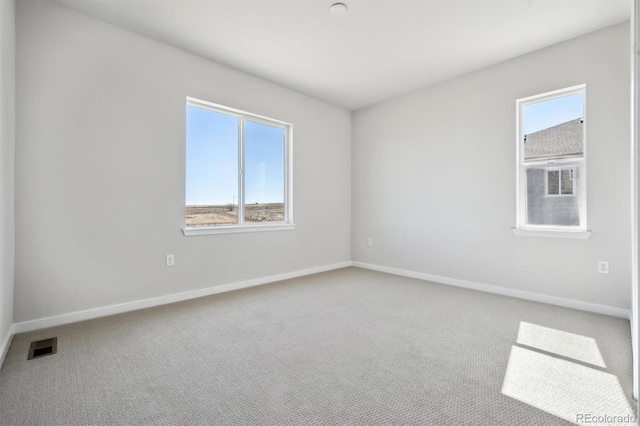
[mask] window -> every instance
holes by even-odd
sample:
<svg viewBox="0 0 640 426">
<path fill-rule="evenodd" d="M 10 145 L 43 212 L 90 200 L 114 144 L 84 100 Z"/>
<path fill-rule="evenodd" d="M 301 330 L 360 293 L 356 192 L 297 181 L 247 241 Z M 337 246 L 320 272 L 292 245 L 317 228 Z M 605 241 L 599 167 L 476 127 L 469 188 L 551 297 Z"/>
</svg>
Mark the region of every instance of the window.
<svg viewBox="0 0 640 426">
<path fill-rule="evenodd" d="M 570 196 L 574 195 L 573 183 L 574 175 L 574 168 L 568 168 L 566 169 L 551 169 L 547 170 L 546 183 L 546 189 L 547 187 L 546 196 L 559 196 L 563 195 Z"/>
<path fill-rule="evenodd" d="M 517 230 L 555 231 L 586 231 L 586 208 L 585 113 L 586 86 L 583 85 L 517 100 L 518 124 L 517 148 L 518 158 L 518 187 Z"/>
<path fill-rule="evenodd" d="M 227 232 L 240 232 L 260 230 L 292 229 L 290 144 L 291 138 L 291 125 L 283 122 L 228 108 L 187 97 L 186 114 L 186 186 L 185 235 Z"/>
</svg>

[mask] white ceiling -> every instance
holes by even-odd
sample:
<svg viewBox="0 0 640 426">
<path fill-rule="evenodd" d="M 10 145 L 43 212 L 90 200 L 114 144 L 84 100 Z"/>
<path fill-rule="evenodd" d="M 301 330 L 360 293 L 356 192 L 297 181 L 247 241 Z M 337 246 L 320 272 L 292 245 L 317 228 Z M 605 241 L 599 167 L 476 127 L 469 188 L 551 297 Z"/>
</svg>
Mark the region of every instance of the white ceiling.
<svg viewBox="0 0 640 426">
<path fill-rule="evenodd" d="M 599 29 L 628 20 L 630 16 L 630 0 L 341 0 L 349 7 L 346 15 L 334 16 L 329 11 L 331 0 L 56 0 L 55 1 L 114 24 L 340 106 L 353 110 L 423 87 Z"/>
</svg>

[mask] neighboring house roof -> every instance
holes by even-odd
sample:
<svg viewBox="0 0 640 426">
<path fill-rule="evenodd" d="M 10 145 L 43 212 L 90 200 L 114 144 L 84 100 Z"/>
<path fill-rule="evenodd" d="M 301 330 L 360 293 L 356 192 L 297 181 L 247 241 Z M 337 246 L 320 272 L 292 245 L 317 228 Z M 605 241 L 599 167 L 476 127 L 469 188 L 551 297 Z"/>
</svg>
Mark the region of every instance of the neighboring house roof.
<svg viewBox="0 0 640 426">
<path fill-rule="evenodd" d="M 561 157 L 578 156 L 583 154 L 583 135 L 584 127 L 582 118 L 580 118 L 529 134 L 524 136 L 524 158 L 528 160 Z"/>
</svg>

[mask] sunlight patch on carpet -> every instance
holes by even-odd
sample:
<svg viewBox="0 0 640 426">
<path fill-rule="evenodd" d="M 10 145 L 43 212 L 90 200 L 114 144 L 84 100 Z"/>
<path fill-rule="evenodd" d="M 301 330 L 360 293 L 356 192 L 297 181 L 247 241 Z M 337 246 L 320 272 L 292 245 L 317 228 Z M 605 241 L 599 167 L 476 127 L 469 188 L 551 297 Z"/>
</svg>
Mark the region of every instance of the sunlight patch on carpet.
<svg viewBox="0 0 640 426">
<path fill-rule="evenodd" d="M 501 392 L 505 395 L 574 423 L 594 423 L 587 421 L 587 418 L 601 418 L 618 420 L 610 423 L 627 423 L 626 419 L 635 421 L 635 414 L 628 401 L 616 376 L 588 367 L 516 346 L 512 346 L 511 352 Z"/>
<path fill-rule="evenodd" d="M 539 349 L 544 351 L 563 356 L 601 367 L 606 368 L 605 363 L 595 340 L 591 338 L 550 328 L 524 322 L 521 321 L 517 339 L 517 343 Z"/>
</svg>

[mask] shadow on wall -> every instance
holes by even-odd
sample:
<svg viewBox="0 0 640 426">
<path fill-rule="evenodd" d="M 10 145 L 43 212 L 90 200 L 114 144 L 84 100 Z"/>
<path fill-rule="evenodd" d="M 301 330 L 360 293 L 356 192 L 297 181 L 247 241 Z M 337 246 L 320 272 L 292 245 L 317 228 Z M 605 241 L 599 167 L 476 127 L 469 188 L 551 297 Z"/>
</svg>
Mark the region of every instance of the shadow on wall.
<svg viewBox="0 0 640 426">
<path fill-rule="evenodd" d="M 502 389 L 503 394 L 571 422 L 579 424 L 636 424 L 636 414 L 629 403 L 618 379 L 615 375 L 606 372 L 606 366 L 595 340 L 587 337 L 523 322 L 521 321 L 516 344 L 512 346 Z"/>
</svg>

